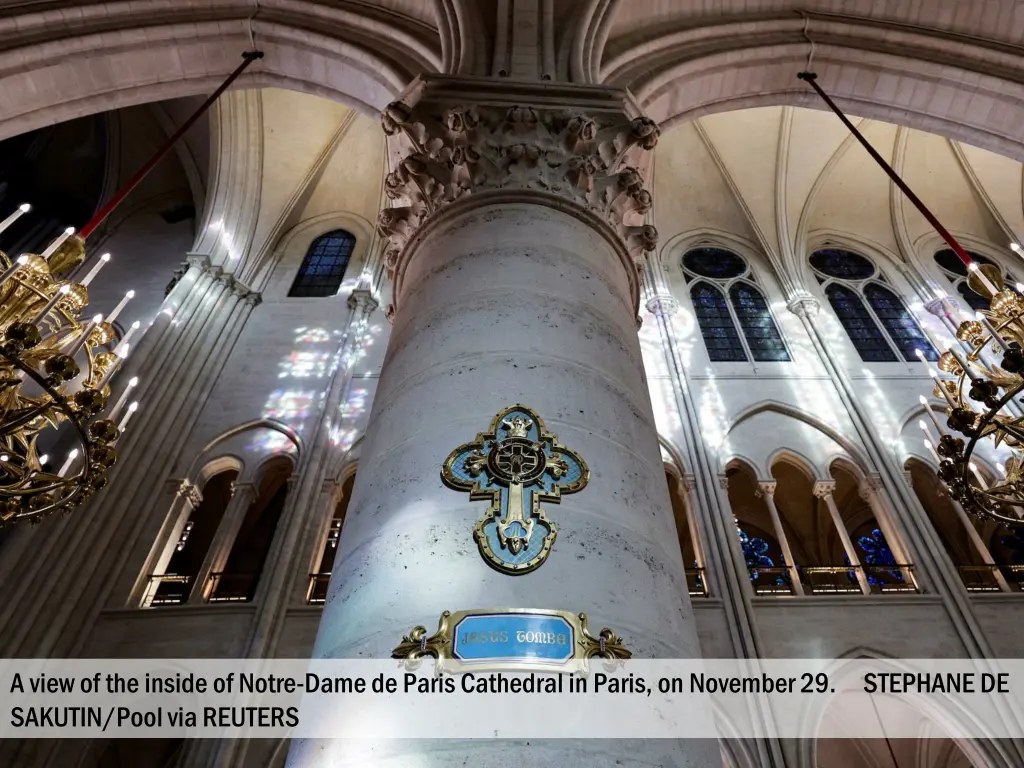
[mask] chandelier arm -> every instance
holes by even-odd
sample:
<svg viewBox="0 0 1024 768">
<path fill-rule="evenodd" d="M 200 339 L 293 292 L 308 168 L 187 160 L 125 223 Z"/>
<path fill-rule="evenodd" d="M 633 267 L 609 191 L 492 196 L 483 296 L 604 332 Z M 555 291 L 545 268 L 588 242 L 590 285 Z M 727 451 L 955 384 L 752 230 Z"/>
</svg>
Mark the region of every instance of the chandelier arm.
<svg viewBox="0 0 1024 768">
<path fill-rule="evenodd" d="M 961 502 L 968 512 L 981 511 L 985 517 L 1013 526 L 1020 526 L 1022 522 L 1021 518 L 1010 517 L 990 508 L 982 502 L 985 498 L 1002 505 L 1007 505 L 1017 508 L 1024 505 L 1006 500 L 988 490 L 975 487 L 971 482 L 971 458 L 978 441 L 992 432 L 1002 430 L 1021 438 L 1024 434 L 1013 425 L 997 425 L 993 423 L 996 415 L 1024 389 L 1024 382 L 1007 391 L 994 407 L 985 413 L 977 431 L 969 440 L 961 458 L 953 463 L 960 465 L 960 478 L 964 491 L 964 497 Z M 1008 484 L 1000 487 L 1012 487 Z M 987 431 L 985 427 L 993 427 Z"/>
<path fill-rule="evenodd" d="M 23 414 L 12 420 L 4 423 L 0 427 L 0 436 L 4 436 L 18 431 L 22 427 L 30 422 L 50 409 L 50 404 L 41 404 L 29 409 L 25 409 L 29 412 Z"/>
<path fill-rule="evenodd" d="M 62 482 L 56 483 L 41 487 L 36 486 L 28 489 L 5 491 L 9 496 L 40 496 L 51 491 L 63 488 L 71 488 L 71 493 L 46 505 L 29 509 L 23 514 L 16 515 L 17 519 L 36 517 L 67 505 L 83 493 L 85 486 L 82 480 L 90 477 L 93 467 L 89 449 L 93 442 L 90 438 L 84 425 L 84 418 L 73 410 L 66 397 L 57 391 L 40 373 L 30 366 L 0 350 L 0 356 L 25 373 L 51 397 L 54 405 L 63 413 L 77 434 L 78 441 L 82 449 L 83 465 L 81 471 L 72 478 L 61 478 Z M 26 470 L 26 479 L 31 479 L 32 473 Z"/>
</svg>

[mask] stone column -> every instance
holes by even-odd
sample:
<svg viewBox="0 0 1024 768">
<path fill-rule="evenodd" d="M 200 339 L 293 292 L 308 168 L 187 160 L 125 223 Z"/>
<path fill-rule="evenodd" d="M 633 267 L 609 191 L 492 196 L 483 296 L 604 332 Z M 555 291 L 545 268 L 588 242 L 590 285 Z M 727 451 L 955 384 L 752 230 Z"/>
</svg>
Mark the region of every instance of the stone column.
<svg viewBox="0 0 1024 768">
<path fill-rule="evenodd" d="M 870 587 L 853 543 L 850 537 L 833 497 L 836 485 L 835 481 L 818 481 L 813 488 L 814 496 L 825 501 L 828 510 L 842 543 L 847 556 L 854 569 L 863 594 L 870 594 Z"/>
<path fill-rule="evenodd" d="M 880 497 L 883 488 L 881 480 L 877 473 L 873 473 L 866 476 L 859 485 L 859 494 L 871 509 L 876 522 L 897 562 L 901 564 L 913 565 L 912 558 L 900 537 L 893 529 L 886 505 Z M 914 572 L 911 568 L 899 568 L 905 582 L 920 591 L 921 587 Z"/>
<path fill-rule="evenodd" d="M 198 572 L 188 600 L 189 604 L 200 604 L 206 601 L 213 586 L 208 584 L 211 574 L 223 571 L 240 528 L 250 507 L 257 497 L 257 488 L 252 482 L 232 482 L 231 487 L 231 497 Z"/>
<path fill-rule="evenodd" d="M 757 495 L 764 498 L 772 523 L 774 531 L 789 570 L 794 592 L 797 595 L 802 596 L 804 591 L 800 576 L 782 524 L 781 519 L 774 501 L 774 496 L 777 486 L 777 481 L 759 481 Z"/>
<path fill-rule="evenodd" d="M 161 549 L 152 551 L 146 567 L 139 575 L 133 594 L 129 601 L 129 605 L 147 607 L 158 586 L 149 581 L 150 574 L 164 574 L 189 519 L 202 502 L 202 491 L 187 479 L 182 479 L 173 491 L 173 499 L 166 520 L 166 530 L 161 532 L 160 539 L 166 543 Z M 194 583 L 187 585 L 186 590 L 193 588 Z M 164 486 L 171 486 L 174 481 L 170 481 Z"/>
<path fill-rule="evenodd" d="M 651 203 L 639 166 L 657 141 L 658 128 L 635 110 L 624 90 L 550 84 L 488 90 L 485 81 L 440 76 L 414 82 L 404 103 L 392 104 L 383 115 L 393 161 L 384 186 L 393 205 L 381 212 L 379 227 L 391 240 L 385 256 L 394 287 L 389 315 L 394 325 L 374 402 L 352 498 L 314 651 L 317 657 L 386 657 L 412 625 L 434 624 L 442 611 L 487 607 L 529 607 L 588 612 L 593 625 L 615 629 L 637 657 L 698 657 L 699 649 L 636 331 L 640 284 L 635 258 L 655 244 L 656 232 L 642 220 Z M 486 430 L 497 413 L 517 402 L 532 408 L 561 443 L 576 451 L 591 468 L 586 489 L 543 506 L 560 531 L 546 562 L 528 573 L 510 576 L 488 566 L 473 540 L 473 529 L 488 507 L 442 485 L 439 470 L 450 452 Z M 400 742 L 383 745 L 296 741 L 287 764 L 307 768 L 347 765 L 401 766 L 601 764 L 709 766 L 721 763 L 717 743 L 705 740 L 663 744 L 595 740 Z"/>
<path fill-rule="evenodd" d="M 978 532 L 973 523 L 959 502 L 954 499 L 950 498 L 950 503 L 955 511 L 960 522 L 964 527 L 970 540 L 984 563 L 991 568 L 994 580 L 1001 591 L 1008 592 L 1013 591 L 995 561 L 988 547 Z"/>
</svg>

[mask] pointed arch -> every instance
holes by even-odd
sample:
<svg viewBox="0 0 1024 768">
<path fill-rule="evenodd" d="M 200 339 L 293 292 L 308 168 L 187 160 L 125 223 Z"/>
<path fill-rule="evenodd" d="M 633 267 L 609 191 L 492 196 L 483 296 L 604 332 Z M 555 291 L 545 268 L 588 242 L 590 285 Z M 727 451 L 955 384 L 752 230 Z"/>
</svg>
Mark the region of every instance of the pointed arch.
<svg viewBox="0 0 1024 768">
<path fill-rule="evenodd" d="M 736 415 L 726 431 L 726 438 L 740 425 L 751 418 L 761 413 L 768 412 L 775 412 L 798 420 L 823 433 L 843 448 L 846 453 L 857 463 L 870 471 L 873 466 L 861 449 L 850 440 L 835 429 L 814 416 L 795 406 L 772 399 L 767 399 L 753 404 L 742 410 Z"/>
</svg>

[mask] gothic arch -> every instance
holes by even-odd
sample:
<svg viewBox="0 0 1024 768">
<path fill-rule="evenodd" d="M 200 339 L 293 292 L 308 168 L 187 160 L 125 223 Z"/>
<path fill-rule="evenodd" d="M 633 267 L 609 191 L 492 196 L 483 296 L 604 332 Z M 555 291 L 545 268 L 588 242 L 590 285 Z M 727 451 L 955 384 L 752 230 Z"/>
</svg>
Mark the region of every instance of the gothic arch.
<svg viewBox="0 0 1024 768">
<path fill-rule="evenodd" d="M 589 56 L 580 68 L 583 75 L 599 70 L 601 82 L 631 89 L 640 103 L 663 127 L 708 113 L 771 105 L 805 106 L 821 109 L 823 105 L 808 85 L 796 79 L 797 72 L 809 68 L 821 73 L 821 84 L 843 108 L 859 116 L 880 119 L 962 140 L 1019 159 L 1024 158 L 1024 145 L 1012 130 L 1024 118 L 1024 104 L 1019 97 L 1020 65 L 996 38 L 1016 32 L 963 24 L 957 29 L 940 29 L 918 9 L 886 18 L 855 16 L 831 3 L 825 12 L 801 11 L 799 16 L 788 8 L 746 15 L 738 8 L 715 19 L 687 17 L 688 5 L 673 6 L 674 18 L 664 13 L 645 19 L 627 3 L 620 4 L 623 22 L 606 44 L 580 52 Z M 977 107 L 977 99 L 986 98 L 1004 105 L 998 115 Z"/>
<path fill-rule="evenodd" d="M 355 213 L 344 211 L 332 211 L 301 221 L 282 235 L 269 253 L 269 257 L 260 262 L 247 266 L 247 272 L 252 278 L 252 285 L 260 285 L 260 290 L 264 290 L 277 268 L 286 262 L 287 257 L 300 242 L 304 244 L 295 266 L 297 266 L 309 245 L 315 238 L 332 230 L 343 229 L 355 236 L 356 242 L 347 270 L 349 274 L 356 274 L 366 267 L 377 239 L 375 228 L 369 221 Z M 346 282 L 352 281 L 347 275 Z"/>
<path fill-rule="evenodd" d="M 821 432 L 838 444 L 853 461 L 860 466 L 867 468 L 872 466 L 863 453 L 852 441 L 842 435 L 835 429 L 824 423 L 812 415 L 794 406 L 774 400 L 768 399 L 754 404 L 740 411 L 734 418 L 726 432 L 726 439 L 739 425 L 760 413 L 767 412 L 775 412 L 793 418 L 806 424 Z M 814 462 L 809 463 L 814 467 Z"/>
<path fill-rule="evenodd" d="M 781 293 L 782 280 L 776 267 L 771 260 L 755 242 L 731 232 L 705 227 L 676 234 L 658 249 L 659 258 L 672 274 L 679 274 L 679 265 L 682 258 L 688 251 L 698 247 L 716 247 L 734 252 L 748 262 L 752 273 L 764 278 L 762 285 L 768 295 L 777 291 Z"/>
<path fill-rule="evenodd" d="M 825 468 L 820 466 L 802 453 L 791 448 L 783 447 L 777 449 L 770 454 L 767 460 L 767 468 L 770 474 L 776 464 L 786 464 L 794 468 L 808 479 L 812 484 L 821 479 L 820 472 Z"/>
<path fill-rule="evenodd" d="M 356 4 L 334 7 L 301 0 L 275 9 L 273 21 L 253 16 L 253 5 L 237 0 L 194 15 L 182 10 L 169 17 L 159 0 L 142 0 L 136 3 L 82 5 L 75 12 L 24 10 L 0 21 L 0 32 L 10 46 L 0 57 L 0 106 L 0 139 L 45 125 L 119 107 L 210 92 L 240 63 L 240 52 L 251 48 L 250 29 L 257 47 L 267 54 L 239 79 L 237 88 L 278 87 L 311 93 L 344 102 L 373 116 L 397 96 L 418 73 L 443 70 L 442 44 L 434 27 L 414 22 L 402 25 L 382 23 L 378 8 Z M 74 22 L 55 21 L 53 14 L 65 15 Z M 54 45 L 61 46 L 62 57 L 53 59 Z"/>
<path fill-rule="evenodd" d="M 275 455 L 288 455 L 293 464 L 297 464 L 303 448 L 301 437 L 293 429 L 273 419 L 264 418 L 249 421 L 226 430 L 208 442 L 194 455 L 183 477 L 188 478 L 197 477 L 197 468 L 223 456 L 230 456 L 241 465 L 239 469 L 239 482 L 250 482 L 255 477 L 259 467 Z M 235 438 L 263 429 L 279 433 L 285 437 L 291 445 L 283 451 L 276 451 L 268 457 L 263 457 L 254 462 L 250 459 L 248 463 L 240 457 Z"/>
<path fill-rule="evenodd" d="M 1015 756 L 1011 755 L 1004 745 L 993 739 L 951 739 L 970 761 L 974 768 L 1010 768 L 1018 762 Z M 934 705 L 934 700 L 922 695 L 914 697 L 916 709 L 927 717 L 931 723 L 942 728 L 945 724 L 972 723 L 975 730 L 987 731 L 967 710 L 957 707 L 951 711 L 942 711 Z M 810 737 L 798 739 L 798 755 L 797 764 L 799 768 L 818 768 L 819 738 Z M 810 702 L 802 707 L 799 731 L 804 734 L 815 734 L 819 732 L 827 707 L 813 708 Z M 856 646 L 837 656 L 836 661 L 865 659 L 883 662 L 897 661 L 896 657 L 869 647 Z"/>
</svg>

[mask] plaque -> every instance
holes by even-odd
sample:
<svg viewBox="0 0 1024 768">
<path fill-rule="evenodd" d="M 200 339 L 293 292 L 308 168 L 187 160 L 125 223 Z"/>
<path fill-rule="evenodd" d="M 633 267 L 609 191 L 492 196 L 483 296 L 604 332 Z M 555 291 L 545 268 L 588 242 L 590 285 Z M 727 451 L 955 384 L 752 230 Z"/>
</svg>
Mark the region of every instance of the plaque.
<svg viewBox="0 0 1024 768">
<path fill-rule="evenodd" d="M 590 633 L 587 614 L 543 609 L 478 609 L 453 612 L 445 611 L 440 618 L 437 631 L 429 637 L 425 626 L 416 626 L 391 653 L 394 658 L 413 661 L 429 657 L 438 659 L 438 671 L 463 671 L 472 669 L 515 670 L 586 671 L 588 659 L 597 658 L 611 660 L 631 658 L 631 653 L 612 629 L 604 628 L 595 636 Z"/>
</svg>

